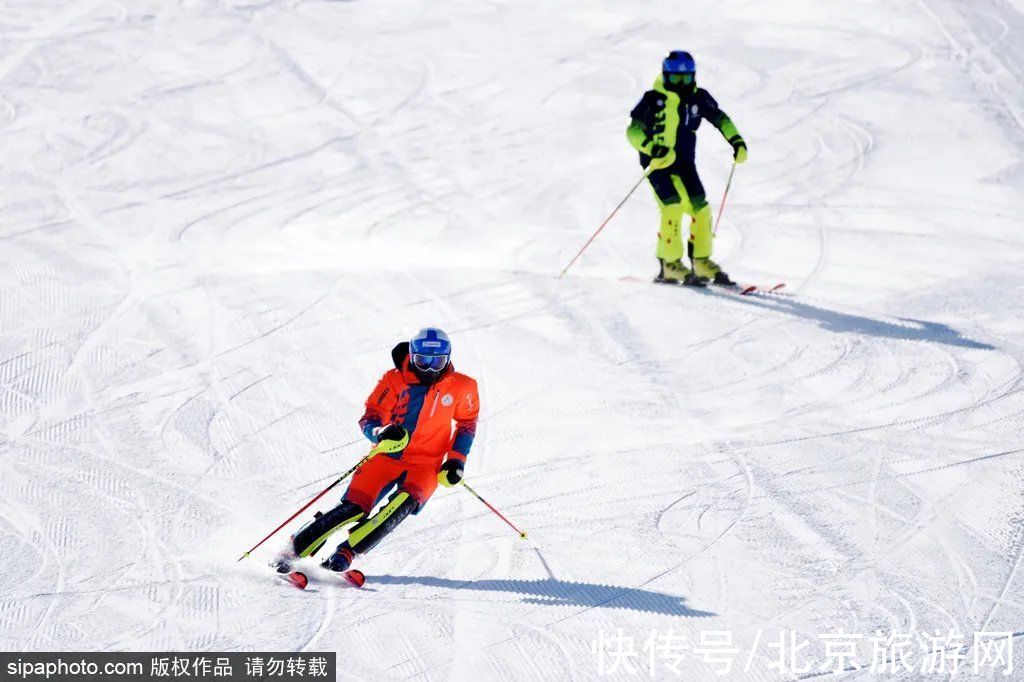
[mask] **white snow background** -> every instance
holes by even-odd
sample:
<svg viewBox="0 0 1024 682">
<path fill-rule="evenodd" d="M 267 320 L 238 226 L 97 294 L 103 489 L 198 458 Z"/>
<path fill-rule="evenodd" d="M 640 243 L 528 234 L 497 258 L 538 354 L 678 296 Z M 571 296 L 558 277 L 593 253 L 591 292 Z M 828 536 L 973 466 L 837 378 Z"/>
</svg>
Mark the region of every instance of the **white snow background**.
<svg viewBox="0 0 1024 682">
<path fill-rule="evenodd" d="M 730 631 L 740 652 L 729 679 L 787 679 L 762 641 L 744 669 L 759 632 L 831 633 L 1024 631 L 1024 382 L 1021 13 L 1005 0 L 564 1 L 461 0 L 246 1 L 10 0 L 0 6 L 0 642 L 2 650 L 337 650 L 340 679 L 591 679 L 599 676 L 595 639 L 620 628 L 640 645 L 650 632 Z M 453 336 L 455 367 L 480 379 L 483 413 L 466 480 L 531 534 L 525 543 L 462 489 L 445 490 L 358 564 L 369 577 L 363 592 L 317 580 L 301 593 L 261 569 L 277 542 L 240 564 L 234 559 L 367 451 L 355 422 L 395 343 L 431 323 Z M 657 209 L 642 187 L 563 280 L 555 277 L 641 173 L 624 135 L 629 112 L 674 47 L 694 52 L 699 77 L 747 137 L 751 159 L 737 169 L 715 254 L 738 280 L 787 283 L 790 297 L 744 299 L 622 281 L 653 276 Z M 732 154 L 708 124 L 699 133 L 698 165 L 716 214 Z M 683 679 L 713 679 L 719 667 L 693 657 Z M 820 640 L 808 658 L 824 661 Z"/>
</svg>

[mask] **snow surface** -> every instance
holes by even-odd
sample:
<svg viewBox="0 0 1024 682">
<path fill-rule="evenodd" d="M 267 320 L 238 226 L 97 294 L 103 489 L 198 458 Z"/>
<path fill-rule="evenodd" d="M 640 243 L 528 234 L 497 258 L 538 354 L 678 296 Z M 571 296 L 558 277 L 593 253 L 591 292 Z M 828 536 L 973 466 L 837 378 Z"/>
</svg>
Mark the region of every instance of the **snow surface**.
<svg viewBox="0 0 1024 682">
<path fill-rule="evenodd" d="M 337 650 L 341 679 L 596 679 L 595 640 L 620 628 L 639 643 L 651 632 L 729 631 L 743 655 L 771 633 L 1024 631 L 1024 375 L 1021 18 L 1016 0 L 816 0 L 693 2 L 463 1 L 12 0 L 0 10 L 0 650 Z M 456 344 L 455 366 L 481 380 L 483 416 L 467 473 L 475 488 L 531 533 L 524 543 L 463 490 L 444 490 L 358 565 L 370 576 L 363 592 L 318 582 L 303 594 L 236 557 L 367 451 L 355 423 L 393 344 L 427 323 L 444 326 Z M 754 282 L 787 281 L 792 297 L 744 299 L 621 281 L 653 276 L 657 210 L 643 187 L 562 281 L 555 277 L 640 173 L 623 135 L 628 111 L 653 78 L 664 52 L 682 46 L 696 53 L 700 77 L 749 140 L 750 161 L 738 169 L 715 251 L 734 276 Z M 731 158 L 715 130 L 701 129 L 698 164 L 716 212 Z M 785 679 L 764 643 L 730 679 Z M 713 679 L 717 667 L 693 657 L 683 678 Z"/>
</svg>

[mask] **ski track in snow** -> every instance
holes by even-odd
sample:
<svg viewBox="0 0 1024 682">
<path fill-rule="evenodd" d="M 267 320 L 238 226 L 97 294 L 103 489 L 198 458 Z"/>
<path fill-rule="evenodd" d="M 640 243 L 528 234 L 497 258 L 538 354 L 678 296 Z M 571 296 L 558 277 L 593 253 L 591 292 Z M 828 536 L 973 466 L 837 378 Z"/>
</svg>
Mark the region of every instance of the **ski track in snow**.
<svg viewBox="0 0 1024 682">
<path fill-rule="evenodd" d="M 673 3 L 495 3 L 245 2 L 195 3 L 42 0 L 0 8 L 0 459 L 0 646 L 5 650 L 337 650 L 340 679 L 592 679 L 598 676 L 593 640 L 619 628 L 641 641 L 652 631 L 731 631 L 744 657 L 765 633 L 1024 631 L 1024 503 L 1021 186 L 1020 13 L 1003 1 L 700 3 L 681 14 Z M 531 534 L 523 543 L 466 493 L 443 490 L 360 563 L 369 580 L 361 592 L 315 579 L 303 594 L 237 555 L 366 452 L 354 423 L 395 342 L 428 323 L 445 327 L 456 341 L 456 366 L 481 380 L 483 415 L 468 473 L 476 488 Z M 742 281 L 787 281 L 787 296 L 741 298 L 620 281 L 652 275 L 657 211 L 642 187 L 564 279 L 555 276 L 639 174 L 623 136 L 628 111 L 654 76 L 664 51 L 691 48 L 707 86 L 747 137 L 751 161 L 738 169 L 716 244 L 716 258 Z M 701 129 L 698 161 L 710 203 L 717 212 L 730 157 L 716 131 Z M 781 679 L 763 642 L 736 679 Z M 696 658 L 686 670 L 697 679 L 714 679 L 714 668 Z"/>
</svg>

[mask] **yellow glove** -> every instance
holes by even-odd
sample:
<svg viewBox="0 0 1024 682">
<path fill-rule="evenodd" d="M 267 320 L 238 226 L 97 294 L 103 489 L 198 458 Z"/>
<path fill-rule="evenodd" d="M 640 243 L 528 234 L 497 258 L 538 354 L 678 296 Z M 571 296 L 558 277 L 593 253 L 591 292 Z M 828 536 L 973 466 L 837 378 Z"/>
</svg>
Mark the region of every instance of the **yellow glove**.
<svg viewBox="0 0 1024 682">
<path fill-rule="evenodd" d="M 376 448 L 378 452 L 394 453 L 402 450 L 408 445 L 409 439 L 409 433 L 401 426 L 397 424 L 391 424 L 374 429 L 373 433 L 377 441 Z"/>
<path fill-rule="evenodd" d="M 675 162 L 676 158 L 675 151 L 664 146 L 655 144 L 651 150 L 652 159 L 648 168 L 653 171 L 661 170 L 670 166 Z"/>
<path fill-rule="evenodd" d="M 746 161 L 747 157 L 747 148 L 742 138 L 740 138 L 733 143 L 734 153 L 734 159 L 736 164 L 740 164 Z"/>
</svg>

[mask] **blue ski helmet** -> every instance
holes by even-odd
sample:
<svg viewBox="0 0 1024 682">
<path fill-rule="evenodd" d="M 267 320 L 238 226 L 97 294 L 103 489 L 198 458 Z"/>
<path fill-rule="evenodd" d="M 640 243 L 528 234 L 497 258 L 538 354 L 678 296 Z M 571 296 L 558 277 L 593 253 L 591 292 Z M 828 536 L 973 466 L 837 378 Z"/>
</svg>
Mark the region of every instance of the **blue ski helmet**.
<svg viewBox="0 0 1024 682">
<path fill-rule="evenodd" d="M 445 332 L 438 328 L 428 327 L 422 329 L 413 336 L 409 343 L 409 358 L 410 368 L 417 377 L 424 383 L 432 383 L 437 380 L 449 365 L 451 352 L 451 343 Z"/>
<path fill-rule="evenodd" d="M 663 60 L 662 73 L 664 82 L 668 87 L 677 89 L 681 87 L 692 87 L 695 82 L 695 61 L 690 53 L 683 51 L 673 51 Z"/>
</svg>

